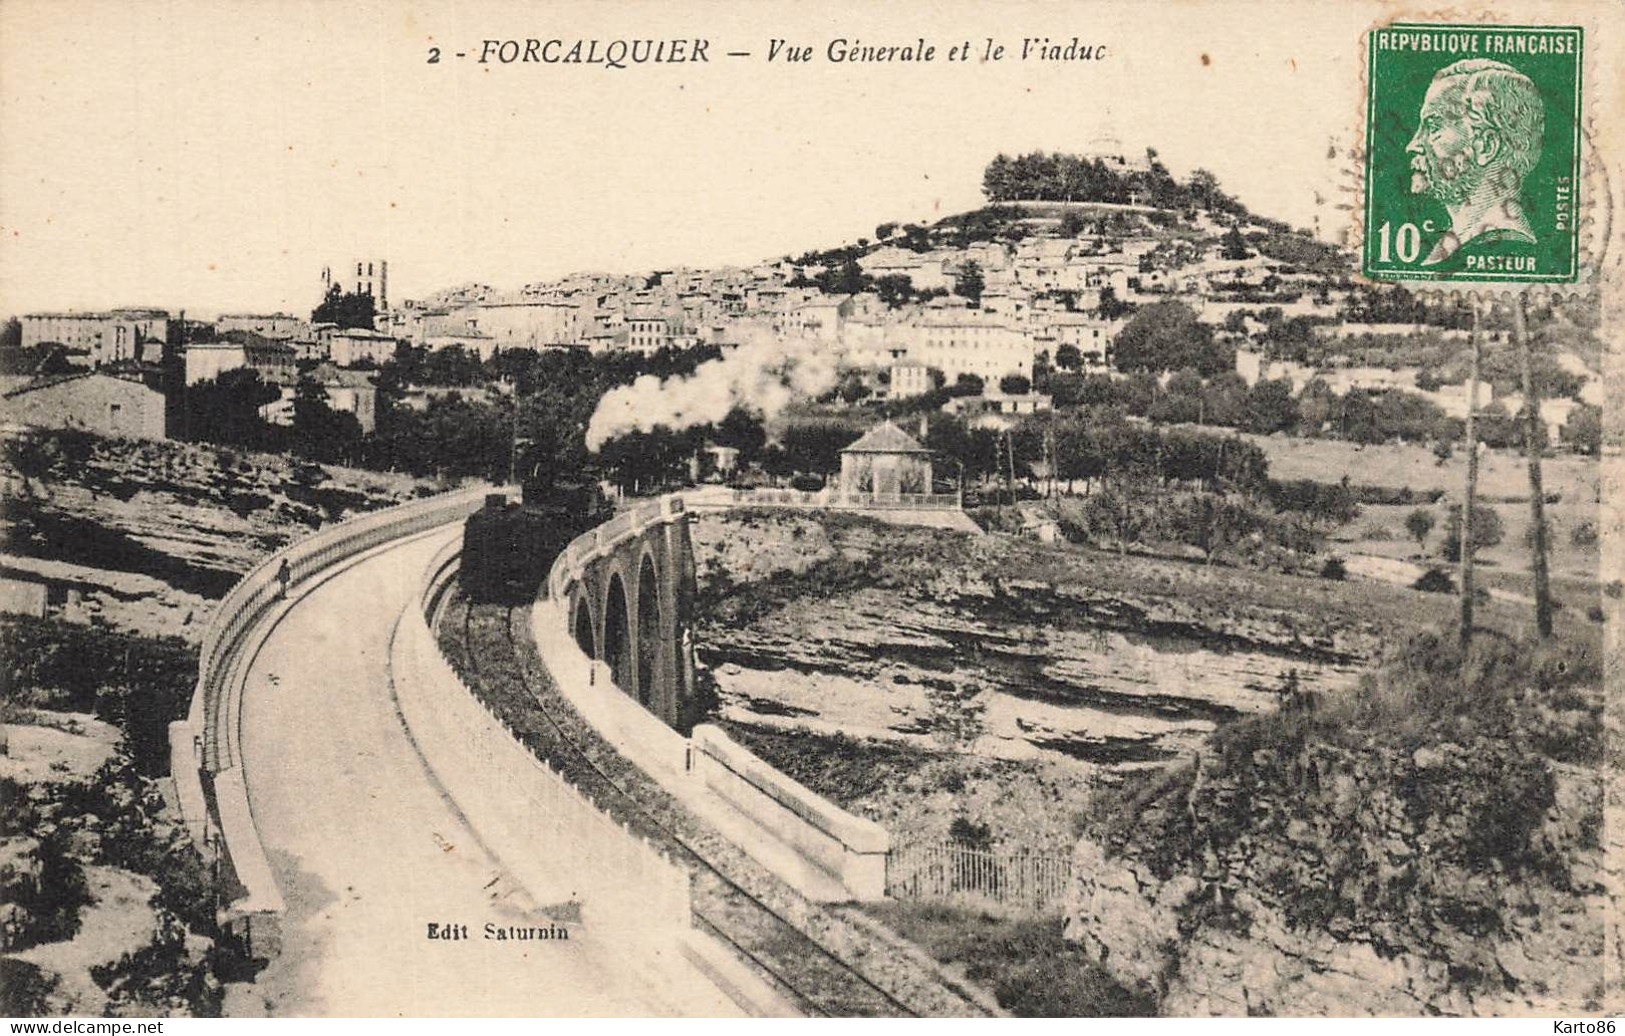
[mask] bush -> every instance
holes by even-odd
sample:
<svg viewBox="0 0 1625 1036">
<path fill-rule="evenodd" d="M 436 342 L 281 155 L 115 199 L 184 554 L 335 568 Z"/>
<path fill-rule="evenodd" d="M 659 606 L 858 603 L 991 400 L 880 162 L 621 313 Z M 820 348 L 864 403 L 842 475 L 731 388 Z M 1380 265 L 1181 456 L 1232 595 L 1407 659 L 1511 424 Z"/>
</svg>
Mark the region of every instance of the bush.
<svg viewBox="0 0 1625 1036">
<path fill-rule="evenodd" d="M 0 777 L 0 836 L 21 850 L 31 838 L 35 843 L 29 855 L 38 867 L 37 877 L 26 867 L 8 867 L 0 875 L 0 898 L 15 911 L 0 935 L 0 949 L 14 951 L 75 937 L 80 926 L 80 909 L 93 901 L 79 860 L 72 852 L 70 831 L 61 824 L 48 823 L 22 784 L 8 777 Z"/>
<path fill-rule="evenodd" d="M 126 750 L 144 775 L 168 773 L 168 722 L 185 717 L 196 678 L 196 648 L 175 637 L 152 638 L 112 632 L 53 619 L 9 617 L 0 627 L 0 700 L 38 707 L 90 712 L 123 729 Z"/>
<path fill-rule="evenodd" d="M 1356 502 L 1363 505 L 1384 506 L 1403 506 L 1417 504 L 1437 504 L 1445 495 L 1445 490 L 1437 489 L 1419 491 L 1407 486 L 1397 488 L 1377 485 L 1357 485 L 1352 488 Z"/>
<path fill-rule="evenodd" d="M 1474 507 L 1472 541 L 1476 552 L 1498 545 L 1504 539 L 1504 528 L 1500 515 L 1493 507 L 1483 504 Z M 1446 560 L 1453 562 L 1460 560 L 1461 548 L 1460 530 L 1462 525 L 1461 508 L 1454 504 L 1450 510 L 1443 550 Z"/>
<path fill-rule="evenodd" d="M 1018 534 L 1022 532 L 1024 527 L 1020 513 L 1013 508 L 997 506 L 985 506 L 972 509 L 967 509 L 967 513 L 976 524 L 985 531 Z"/>
<path fill-rule="evenodd" d="M 1320 574 L 1322 578 L 1336 580 L 1345 580 L 1347 576 L 1345 563 L 1342 559 L 1335 556 L 1327 559 L 1321 569 Z"/>
<path fill-rule="evenodd" d="M 989 850 L 992 845 L 991 829 L 988 824 L 975 822 L 964 816 L 958 816 L 952 821 L 949 831 L 949 837 L 953 842 L 975 850 Z"/>
<path fill-rule="evenodd" d="M 1017 1017 L 1144 1017 L 1156 1014 L 1156 999 L 1150 992 L 1131 990 L 1119 984 L 1076 943 L 1067 940 L 1058 920 L 1005 920 L 965 907 L 931 903 L 890 900 L 863 907 L 868 912 L 943 963 L 962 969 L 967 978 L 992 990 L 1000 1005 Z"/>
<path fill-rule="evenodd" d="M 1319 521 L 1334 525 L 1344 524 L 1356 517 L 1359 511 L 1355 489 L 1346 483 L 1326 483 L 1305 479 L 1285 481 L 1271 479 L 1268 484 L 1266 491 L 1272 505 L 1278 509 L 1302 512 Z"/>
<path fill-rule="evenodd" d="M 1600 539 L 1596 523 L 1590 520 L 1583 520 L 1572 529 L 1570 535 L 1571 544 L 1577 547 L 1587 547 L 1596 545 Z"/>
<path fill-rule="evenodd" d="M 51 1013 L 50 995 L 59 982 L 57 976 L 30 962 L 7 956 L 0 958 L 0 1012 L 10 1018 L 39 1018 Z"/>
<path fill-rule="evenodd" d="M 1293 707 L 1220 725 L 1198 764 L 1137 775 L 1096 797 L 1088 825 L 1109 851 L 1162 879 L 1184 874 L 1211 889 L 1235 881 L 1282 911 L 1289 927 L 1365 940 L 1382 956 L 1499 935 L 1516 923 L 1510 889 L 1542 888 L 1565 898 L 1575 894 L 1568 858 L 1572 848 L 1597 847 L 1600 800 L 1576 804 L 1559 834 L 1546 821 L 1558 798 L 1554 763 L 1596 764 L 1601 760 L 1602 648 L 1600 635 L 1554 643 L 1510 638 L 1484 630 L 1465 651 L 1452 630 L 1428 629 L 1406 639 L 1351 690 L 1330 692 L 1316 707 Z M 1181 933 L 1232 926 L 1237 918 L 1210 910 L 1199 897 L 1183 915 Z M 1376 865 L 1396 841 L 1407 846 L 1408 868 Z M 1491 959 L 1482 979 L 1496 989 L 1501 978 Z M 1460 981 L 1476 982 L 1476 962 Z"/>
<path fill-rule="evenodd" d="M 1417 508 L 1408 514 L 1405 521 L 1407 531 L 1417 542 L 1419 549 L 1425 549 L 1426 540 L 1437 522 L 1431 511 L 1421 508 Z"/>
<path fill-rule="evenodd" d="M 207 955 L 196 959 L 188 952 L 185 928 L 172 916 L 160 912 L 158 930 L 146 946 L 124 954 L 116 962 L 96 965 L 90 969 L 93 979 L 106 990 L 112 1003 L 170 1012 L 183 1004 L 193 1017 L 220 1017 L 223 996 L 222 986 L 210 974 L 211 961 Z"/>
<path fill-rule="evenodd" d="M 1456 585 L 1449 573 L 1442 569 L 1436 567 L 1430 569 L 1415 581 L 1413 589 L 1426 592 L 1452 594 L 1456 592 Z"/>
</svg>

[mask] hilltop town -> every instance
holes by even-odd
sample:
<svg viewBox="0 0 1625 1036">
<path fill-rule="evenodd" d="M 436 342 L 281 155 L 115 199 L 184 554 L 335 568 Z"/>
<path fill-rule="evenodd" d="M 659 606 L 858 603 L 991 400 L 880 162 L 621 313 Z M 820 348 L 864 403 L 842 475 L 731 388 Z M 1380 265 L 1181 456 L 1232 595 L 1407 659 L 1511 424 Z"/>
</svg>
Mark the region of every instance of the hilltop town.
<svg viewBox="0 0 1625 1036">
<path fill-rule="evenodd" d="M 833 360 L 840 373 L 835 396 L 849 404 L 924 400 L 990 426 L 1110 392 L 1085 380 L 1154 375 L 1153 397 L 1183 370 L 1201 379 L 1176 381 L 1159 418 L 1238 424 L 1199 398 L 1277 381 L 1298 401 L 1369 397 L 1431 420 L 1464 418 L 1466 310 L 1355 282 L 1349 252 L 1244 208 L 1201 169 L 1179 184 L 1150 150 L 1144 155 L 1000 155 L 988 165 L 984 184 L 989 206 L 926 225 L 885 223 L 850 243 L 735 268 L 658 270 L 632 274 L 581 273 L 508 291 L 473 283 L 397 302 L 388 295 L 388 261 L 376 258 L 322 269 L 320 301 L 309 316 L 225 313 L 206 323 L 154 309 L 24 314 L 6 332 L 5 389 L 10 419 L 143 437 L 209 438 L 209 388 L 239 369 L 257 376 L 253 405 L 269 426 L 292 426 L 300 384 L 326 410 L 353 417 L 360 437 L 380 431 L 379 376 L 407 348 L 427 357 L 381 387 L 420 410 L 450 385 L 467 391 L 514 376 L 497 355 L 571 350 L 593 355 L 650 356 L 668 351 L 721 350 L 768 337 Z M 1540 359 L 1541 419 L 1558 433 L 1580 414 L 1577 436 L 1590 443 L 1602 398 L 1598 342 L 1582 314 L 1559 313 Z M 1492 417 L 1518 414 L 1523 402 L 1509 366 L 1481 387 L 1479 401 Z M 1370 435 L 1417 437 L 1389 422 Z M 1505 340 L 1507 327 L 1491 315 L 1490 341 Z M 332 423 L 310 403 L 308 421 Z"/>
<path fill-rule="evenodd" d="M 309 313 L 190 314 L 150 308 L 17 315 L 0 334 L 5 520 L 0 523 L 0 630 L 9 640 L 8 763 L 13 947 L 36 952 L 17 972 L 33 1007 L 233 1014 L 254 987 L 229 964 L 230 923 L 207 906 L 210 877 L 180 821 L 192 680 L 214 663 L 209 620 L 288 606 L 289 578 L 329 588 L 282 629 L 249 724 L 342 754 L 400 734 L 393 677 L 357 667 L 338 696 L 305 658 L 393 659 L 399 608 L 379 602 L 383 553 L 328 581 L 392 522 L 414 543 L 417 505 L 433 508 L 450 558 L 422 633 L 514 738 L 582 755 L 570 780 L 613 784 L 612 819 L 685 825 L 710 816 L 656 800 L 640 755 L 705 726 L 751 752 L 755 775 L 884 830 L 892 869 L 952 858 L 951 895 L 887 879 L 882 902 L 848 904 L 804 930 L 962 991 L 957 966 L 1014 1014 L 1378 1010 L 1497 1014 L 1569 994 L 1592 948 L 1579 916 L 1594 895 L 1602 622 L 1600 483 L 1603 330 L 1594 298 L 1530 309 L 1528 341 L 1515 340 L 1512 313 L 1357 280 L 1348 247 L 1251 211 L 1202 169 L 1180 182 L 1155 153 L 997 155 L 984 170 L 985 206 L 928 223 L 886 222 L 849 241 L 735 267 L 576 274 L 507 291 L 470 283 L 409 300 L 391 295 L 389 259 L 351 260 L 320 269 Z M 578 652 L 593 699 L 636 712 L 637 738 L 608 741 L 538 674 L 562 647 Z M 589 553 L 607 574 L 601 602 L 571 609 L 547 565 Z M 286 791 L 288 830 L 333 839 L 304 822 L 304 793 L 261 762 L 255 811 Z M 685 839 L 731 873 L 762 837 Z M 72 940 L 75 924 L 98 932 L 112 902 L 130 907 L 124 942 Z M 347 729 L 352 699 L 386 688 L 374 734 Z M 1050 891 L 1021 902 L 1009 868 L 1041 865 Z M 689 570 L 642 543 L 694 535 Z M 535 601 L 562 625 L 555 645 L 522 618 Z M 417 815 L 368 801 L 362 812 L 408 829 Z M 1525 633 L 1531 604 L 1559 634 L 1536 642 Z M 1478 918 L 1505 916 L 1499 943 L 1480 945 Z M 303 622 L 345 627 L 347 639 L 297 633 Z M 777 934 L 786 974 L 809 957 Z M 57 896 L 39 876 L 54 867 L 74 894 Z M 298 721 L 315 702 L 346 721 Z M 519 483 L 525 504 L 489 489 Z"/>
</svg>

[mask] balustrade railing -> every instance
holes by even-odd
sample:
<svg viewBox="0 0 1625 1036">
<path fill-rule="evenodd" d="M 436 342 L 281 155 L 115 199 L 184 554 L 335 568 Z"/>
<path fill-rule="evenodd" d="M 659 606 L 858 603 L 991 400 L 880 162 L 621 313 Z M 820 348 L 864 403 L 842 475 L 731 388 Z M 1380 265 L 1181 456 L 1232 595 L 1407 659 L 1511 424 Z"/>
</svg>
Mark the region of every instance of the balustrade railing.
<svg viewBox="0 0 1625 1036">
<path fill-rule="evenodd" d="M 1061 912 L 1072 880 L 1072 862 L 1070 857 L 1021 852 L 996 852 L 947 842 L 914 844 L 892 849 L 887 858 L 886 891 L 892 898 L 980 905 L 996 905 L 1017 913 L 1045 915 Z"/>
<path fill-rule="evenodd" d="M 487 847 L 536 899 L 544 902 L 560 888 L 580 901 L 587 923 L 602 932 L 614 932 L 622 950 L 629 950 L 640 934 L 657 938 L 690 925 L 689 874 L 648 841 L 607 815 L 547 761 L 537 756 L 490 706 L 467 686 L 445 659 L 431 631 L 431 620 L 457 572 L 461 543 L 450 543 L 429 564 L 416 609 L 402 617 L 392 648 L 397 694 L 406 723 L 431 769 Z"/>
<path fill-rule="evenodd" d="M 289 593 L 341 562 L 379 546 L 443 525 L 477 509 L 489 487 L 479 486 L 363 514 L 326 528 L 270 556 L 245 575 L 220 602 L 200 647 L 199 672 L 187 718 L 170 725 L 171 771 L 185 824 L 203 852 L 223 846 L 232 898 L 220 908 L 222 923 L 236 935 L 250 956 L 270 956 L 278 945 L 277 922 L 283 906 L 255 827 L 247 796 L 238 741 L 242 691 L 255 646 L 269 630 L 268 623 Z"/>
<path fill-rule="evenodd" d="M 248 631 L 289 591 L 341 561 L 385 543 L 435 527 L 472 511 L 490 489 L 482 486 L 427 498 L 379 511 L 359 515 L 319 531 L 273 555 L 251 570 L 223 599 L 201 645 L 199 680 L 193 697 L 194 718 L 201 726 L 204 768 L 214 773 L 236 765 L 235 702 L 223 694 Z M 286 587 L 279 574 L 287 564 Z"/>
</svg>

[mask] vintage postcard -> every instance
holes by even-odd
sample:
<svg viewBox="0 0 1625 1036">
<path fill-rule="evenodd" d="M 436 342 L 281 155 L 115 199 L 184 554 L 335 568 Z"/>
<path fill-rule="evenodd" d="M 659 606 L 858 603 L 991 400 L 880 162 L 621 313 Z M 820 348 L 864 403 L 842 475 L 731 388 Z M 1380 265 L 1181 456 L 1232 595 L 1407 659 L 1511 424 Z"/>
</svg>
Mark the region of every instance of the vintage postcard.
<svg viewBox="0 0 1625 1036">
<path fill-rule="evenodd" d="M 1600 0 L 1430 6 L 1371 0 L 1100 0 L 865 3 L 7 0 L 0 21 L 0 1014 L 73 1031 L 160 1032 L 169 1019 L 448 1018 L 1534 1018 L 1562 1033 L 1610 1034 L 1621 1003 L 1620 532 L 1625 10 Z"/>
</svg>

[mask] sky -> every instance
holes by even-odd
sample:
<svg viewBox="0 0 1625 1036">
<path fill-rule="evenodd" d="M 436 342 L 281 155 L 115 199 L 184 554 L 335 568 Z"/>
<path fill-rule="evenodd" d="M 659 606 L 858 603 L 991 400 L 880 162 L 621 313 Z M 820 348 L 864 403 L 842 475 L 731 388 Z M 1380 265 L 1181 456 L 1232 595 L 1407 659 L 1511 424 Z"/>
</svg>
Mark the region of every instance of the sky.
<svg viewBox="0 0 1625 1036">
<path fill-rule="evenodd" d="M 278 0 L 233 3 L 6 0 L 0 17 L 0 314 L 147 304 L 199 314 L 280 310 L 304 314 L 319 300 L 321 266 L 387 258 L 393 302 L 474 280 L 507 289 L 581 270 L 636 272 L 665 267 L 740 264 L 854 240 L 884 221 L 926 221 L 980 204 L 981 169 L 997 152 L 1085 151 L 1104 134 L 1136 152 L 1154 146 L 1176 176 L 1204 166 L 1255 211 L 1310 227 L 1316 196 L 1348 188 L 1362 112 L 1362 32 L 1385 16 L 1382 6 L 1351 3 L 746 4 L 672 3 L 433 4 Z M 476 63 L 483 39 L 710 39 L 710 62 L 629 67 Z M 824 61 L 827 42 L 842 37 L 875 44 L 925 41 L 939 50 L 930 63 L 851 65 Z M 1015 61 L 1023 37 L 1070 38 L 1107 48 L 1099 62 Z M 948 47 L 991 37 L 1008 48 L 1004 61 L 948 62 Z M 797 66 L 765 60 L 772 38 L 813 46 L 815 61 Z"/>
</svg>

